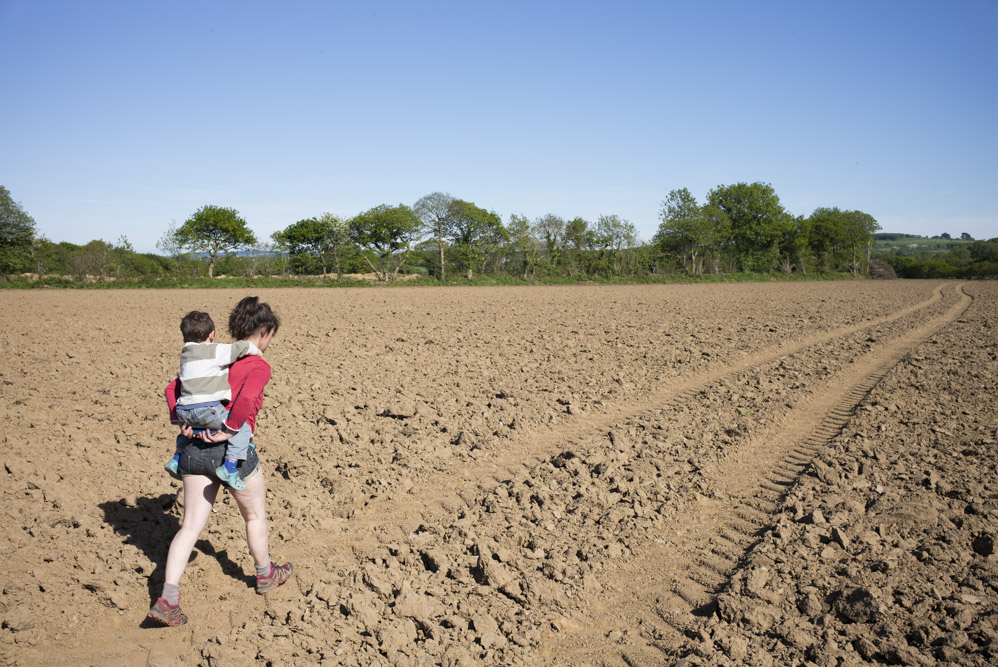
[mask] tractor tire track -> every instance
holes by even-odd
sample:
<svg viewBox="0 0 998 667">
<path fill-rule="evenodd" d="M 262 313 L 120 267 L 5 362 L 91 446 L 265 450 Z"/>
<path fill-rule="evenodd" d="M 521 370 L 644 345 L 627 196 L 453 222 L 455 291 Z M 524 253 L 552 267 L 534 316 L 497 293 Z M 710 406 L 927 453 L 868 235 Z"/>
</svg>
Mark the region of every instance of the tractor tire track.
<svg viewBox="0 0 998 667">
<path fill-rule="evenodd" d="M 771 522 L 790 485 L 808 470 L 815 472 L 814 456 L 840 432 L 864 398 L 911 349 L 959 317 L 973 301 L 960 284 L 955 288 L 961 299 L 947 311 L 862 357 L 819 391 L 706 475 L 716 491 L 691 507 L 672 525 L 650 536 L 622 567 L 605 596 L 589 610 L 588 618 L 577 622 L 578 632 L 546 638 L 538 658 L 553 664 L 658 664 L 673 657 L 696 617 L 714 613 L 714 598 L 720 593 Z M 627 646 L 607 646 L 607 637 L 615 637 L 628 628 L 640 628 L 639 639 L 632 636 L 624 641 Z"/>
<path fill-rule="evenodd" d="M 929 299 L 887 315 L 812 335 L 765 349 L 728 364 L 696 374 L 665 382 L 640 400 L 608 405 L 603 410 L 580 415 L 575 419 L 552 428 L 535 429 L 528 432 L 496 456 L 477 460 L 473 466 L 460 465 L 435 474 L 439 480 L 431 480 L 409 493 L 401 504 L 390 498 L 378 498 L 356 512 L 349 524 L 360 533 L 371 534 L 371 529 L 383 525 L 386 518 L 394 522 L 405 521 L 405 530 L 410 531 L 431 518 L 426 512 L 448 514 L 471 500 L 484 489 L 493 487 L 513 471 L 524 470 L 570 446 L 644 414 L 685 404 L 706 388 L 724 379 L 736 376 L 810 348 L 823 345 L 900 319 L 938 304 L 943 298 L 948 283 L 936 287 Z"/>
</svg>

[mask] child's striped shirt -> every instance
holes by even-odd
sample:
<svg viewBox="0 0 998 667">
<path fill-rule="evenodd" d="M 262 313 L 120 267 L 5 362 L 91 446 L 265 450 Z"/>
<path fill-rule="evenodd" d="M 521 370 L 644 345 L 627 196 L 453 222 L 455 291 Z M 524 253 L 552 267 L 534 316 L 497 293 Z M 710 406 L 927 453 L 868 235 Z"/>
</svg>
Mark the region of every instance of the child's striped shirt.
<svg viewBox="0 0 998 667">
<path fill-rule="evenodd" d="M 228 381 L 228 367 L 238 359 L 249 354 L 260 355 L 260 350 L 250 342 L 243 340 L 231 344 L 187 342 L 181 352 L 180 367 L 181 395 L 177 402 L 178 405 L 190 405 L 210 402 L 231 400 L 231 391 Z"/>
</svg>

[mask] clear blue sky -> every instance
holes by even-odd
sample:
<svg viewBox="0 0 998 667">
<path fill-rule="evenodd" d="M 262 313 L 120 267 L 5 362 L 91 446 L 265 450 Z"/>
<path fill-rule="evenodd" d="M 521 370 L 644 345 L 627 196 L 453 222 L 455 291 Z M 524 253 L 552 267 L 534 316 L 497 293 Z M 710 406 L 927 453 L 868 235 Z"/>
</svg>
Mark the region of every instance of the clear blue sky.
<svg viewBox="0 0 998 667">
<path fill-rule="evenodd" d="M 0 0 L 0 82 L 0 179 L 48 238 L 78 243 L 127 235 L 137 249 L 149 251 L 173 220 L 180 224 L 204 203 L 236 208 L 262 240 L 296 220 L 329 211 L 347 217 L 378 204 L 412 203 L 437 189 L 498 212 L 588 218 L 614 213 L 633 222 L 646 240 L 657 230 L 659 204 L 671 189 L 686 187 L 701 200 L 719 183 L 770 182 L 789 211 L 806 215 L 821 205 L 868 211 L 889 231 L 998 237 L 998 1 L 907 1 L 445 2 L 171 2 Z"/>
</svg>

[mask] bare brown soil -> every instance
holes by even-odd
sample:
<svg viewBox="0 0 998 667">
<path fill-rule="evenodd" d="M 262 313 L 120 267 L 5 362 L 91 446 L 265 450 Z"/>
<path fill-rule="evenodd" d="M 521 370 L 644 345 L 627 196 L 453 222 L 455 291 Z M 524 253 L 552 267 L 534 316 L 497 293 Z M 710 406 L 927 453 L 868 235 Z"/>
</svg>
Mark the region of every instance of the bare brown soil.
<svg viewBox="0 0 998 667">
<path fill-rule="evenodd" d="M 23 664 L 383 664 L 858 664 L 862 662 L 991 664 L 998 658 L 995 464 L 998 381 L 998 284 L 887 282 L 670 286 L 316 290 L 261 290 L 284 321 L 267 357 L 274 368 L 256 437 L 267 476 L 273 555 L 296 563 L 297 579 L 267 597 L 255 595 L 239 512 L 225 496 L 184 575 L 181 601 L 192 622 L 181 629 L 145 627 L 144 616 L 161 585 L 167 547 L 182 514 L 183 494 L 162 469 L 173 439 L 160 392 L 176 371 L 181 314 L 197 307 L 221 322 L 243 291 L 0 292 L 2 467 L 0 471 L 0 662 Z"/>
</svg>

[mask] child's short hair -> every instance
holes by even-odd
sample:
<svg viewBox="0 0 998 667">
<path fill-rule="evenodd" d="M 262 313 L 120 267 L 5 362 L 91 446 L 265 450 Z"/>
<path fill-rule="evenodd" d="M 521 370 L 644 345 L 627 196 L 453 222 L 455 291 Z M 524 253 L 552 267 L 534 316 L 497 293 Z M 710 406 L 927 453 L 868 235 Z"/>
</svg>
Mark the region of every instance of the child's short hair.
<svg viewBox="0 0 998 667">
<path fill-rule="evenodd" d="M 184 316 L 181 322 L 180 328 L 185 342 L 202 342 L 208 339 L 209 335 L 215 330 L 215 326 L 211 318 L 207 313 L 199 311 L 192 311 Z"/>
</svg>

